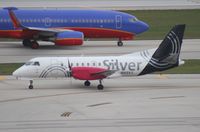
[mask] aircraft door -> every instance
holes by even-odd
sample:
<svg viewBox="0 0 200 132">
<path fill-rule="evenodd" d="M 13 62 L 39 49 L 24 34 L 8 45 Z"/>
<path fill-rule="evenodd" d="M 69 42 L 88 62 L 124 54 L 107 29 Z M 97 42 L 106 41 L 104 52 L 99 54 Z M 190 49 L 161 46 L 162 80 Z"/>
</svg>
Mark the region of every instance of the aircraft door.
<svg viewBox="0 0 200 132">
<path fill-rule="evenodd" d="M 45 27 L 50 27 L 51 25 L 51 18 L 47 17 L 45 19 Z"/>
<path fill-rule="evenodd" d="M 116 23 L 116 28 L 118 29 L 122 28 L 122 16 L 120 15 L 116 15 L 115 19 Z"/>
</svg>

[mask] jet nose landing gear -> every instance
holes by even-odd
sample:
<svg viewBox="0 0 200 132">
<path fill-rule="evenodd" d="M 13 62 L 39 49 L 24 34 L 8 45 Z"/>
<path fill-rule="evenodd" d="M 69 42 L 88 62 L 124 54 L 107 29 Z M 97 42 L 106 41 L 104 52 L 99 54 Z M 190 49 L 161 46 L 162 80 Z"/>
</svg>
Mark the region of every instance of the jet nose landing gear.
<svg viewBox="0 0 200 132">
<path fill-rule="evenodd" d="M 123 43 L 121 39 L 119 39 L 119 42 L 118 40 L 117 44 L 119 47 L 123 46 Z"/>
</svg>

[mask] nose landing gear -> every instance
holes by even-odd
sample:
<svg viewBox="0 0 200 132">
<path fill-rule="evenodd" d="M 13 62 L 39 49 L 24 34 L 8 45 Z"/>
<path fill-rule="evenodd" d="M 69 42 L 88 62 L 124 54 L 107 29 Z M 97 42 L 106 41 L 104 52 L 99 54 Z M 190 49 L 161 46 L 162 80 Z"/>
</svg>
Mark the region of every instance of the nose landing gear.
<svg viewBox="0 0 200 132">
<path fill-rule="evenodd" d="M 30 82 L 29 87 L 29 89 L 33 89 L 34 88 L 33 85 L 33 80 L 28 81 Z"/>
<path fill-rule="evenodd" d="M 117 44 L 119 47 L 123 46 L 123 43 L 121 39 L 120 38 Z"/>
</svg>

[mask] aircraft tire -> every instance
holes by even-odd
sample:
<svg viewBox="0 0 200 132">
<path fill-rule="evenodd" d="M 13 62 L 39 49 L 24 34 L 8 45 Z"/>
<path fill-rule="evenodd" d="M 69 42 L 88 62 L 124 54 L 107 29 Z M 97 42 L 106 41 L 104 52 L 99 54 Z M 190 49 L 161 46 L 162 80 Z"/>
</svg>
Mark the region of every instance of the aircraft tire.
<svg viewBox="0 0 200 132">
<path fill-rule="evenodd" d="M 30 47 L 33 49 L 38 49 L 39 48 L 39 44 L 35 41 L 32 42 Z"/>
<path fill-rule="evenodd" d="M 103 90 L 104 88 L 105 87 L 101 84 L 100 83 L 97 87 L 98 90 Z"/>
<path fill-rule="evenodd" d="M 22 43 L 24 47 L 27 47 L 31 45 L 31 41 L 28 39 L 24 39 Z"/>
<path fill-rule="evenodd" d="M 118 41 L 117 45 L 120 47 L 123 46 L 123 42 L 122 41 Z"/>
<path fill-rule="evenodd" d="M 29 85 L 29 89 L 33 89 L 33 85 Z"/>
<path fill-rule="evenodd" d="M 88 80 L 84 82 L 85 87 L 86 86 L 90 86 L 91 82 L 90 84 L 90 80 L 89 82 Z"/>
</svg>

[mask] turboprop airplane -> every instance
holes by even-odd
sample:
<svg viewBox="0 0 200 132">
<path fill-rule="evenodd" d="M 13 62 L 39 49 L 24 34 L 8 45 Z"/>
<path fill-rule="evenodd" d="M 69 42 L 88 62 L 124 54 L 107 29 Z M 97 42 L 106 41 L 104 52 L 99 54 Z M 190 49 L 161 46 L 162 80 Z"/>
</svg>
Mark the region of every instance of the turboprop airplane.
<svg viewBox="0 0 200 132">
<path fill-rule="evenodd" d="M 118 39 L 118 46 L 123 46 L 123 40 L 132 40 L 135 36 L 148 30 L 149 26 L 144 22 L 139 20 L 134 16 L 129 14 L 116 11 L 100 10 L 20 10 L 14 7 L 7 7 L 0 11 L 0 38 L 14 38 L 23 40 L 23 45 L 35 49 L 39 48 L 38 40 L 44 41 L 48 41 L 52 42 L 56 45 L 63 46 L 78 45 L 82 45 L 84 39 L 93 38 L 103 38 Z"/>
<path fill-rule="evenodd" d="M 81 80 L 85 80 L 84 86 L 90 86 L 90 80 L 99 80 L 100 84 L 96 87 L 101 91 L 104 87 L 102 84 L 102 80 L 107 78 L 118 77 L 127 77 L 138 76 L 148 74 L 157 71 L 161 71 L 176 67 L 185 63 L 179 58 L 185 27 L 184 23 L 183 25 L 178 25 L 174 26 L 164 39 L 157 49 L 152 49 L 125 55 L 117 56 L 88 57 L 41 57 L 32 59 L 26 63 L 21 67 L 14 72 L 13 75 L 18 78 L 31 78 L 30 81 L 29 89 L 33 89 L 33 80 L 31 79 L 38 78 L 63 78 L 72 77 Z"/>
</svg>

